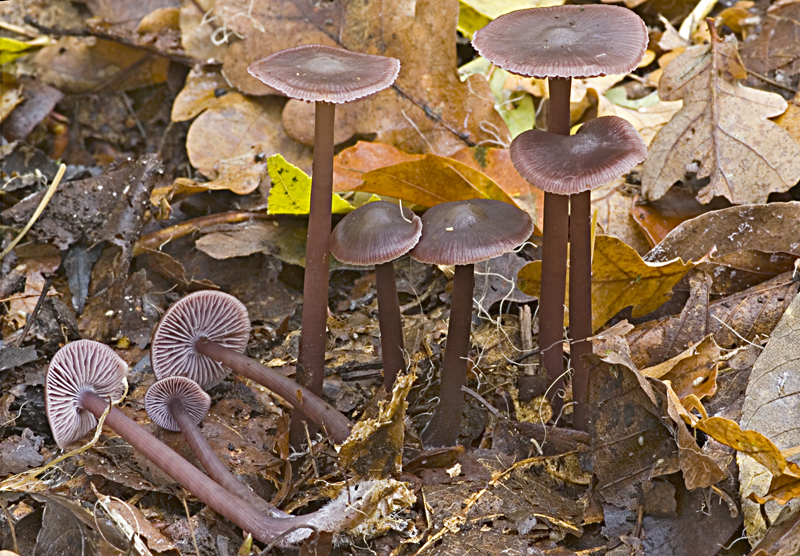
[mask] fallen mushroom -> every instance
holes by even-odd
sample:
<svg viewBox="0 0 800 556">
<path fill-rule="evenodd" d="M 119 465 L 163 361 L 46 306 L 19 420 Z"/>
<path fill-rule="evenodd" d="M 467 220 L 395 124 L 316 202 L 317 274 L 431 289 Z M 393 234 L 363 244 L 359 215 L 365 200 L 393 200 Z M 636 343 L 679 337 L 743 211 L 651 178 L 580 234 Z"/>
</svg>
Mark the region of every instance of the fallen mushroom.
<svg viewBox="0 0 800 556">
<path fill-rule="evenodd" d="M 348 437 L 352 424 L 346 417 L 317 395 L 275 370 L 264 366 L 242 354 L 249 336 L 250 322 L 246 307 L 233 296 L 217 291 L 205 290 L 187 295 L 170 307 L 159 322 L 151 342 L 151 363 L 157 378 L 161 379 L 173 375 L 194 377 L 204 390 L 218 383 L 232 370 L 266 387 L 285 399 L 317 425 L 324 427 L 335 443 L 340 444 Z"/>
<path fill-rule="evenodd" d="M 357 265 L 375 265 L 379 320 L 385 389 L 391 392 L 397 374 L 406 368 L 404 350 L 401 318 L 396 286 L 393 261 L 406 253 L 417 244 L 422 231 L 422 221 L 410 210 L 386 201 L 377 201 L 363 205 L 343 218 L 333 230 L 331 238 L 331 252 L 340 262 Z"/>
<path fill-rule="evenodd" d="M 412 258 L 424 263 L 442 265 L 456 265 L 446 346 L 441 374 L 440 401 L 430 422 L 422 434 L 426 447 L 450 446 L 456 443 L 460 428 L 464 395 L 461 389 L 466 383 L 467 359 L 469 349 L 474 283 L 474 263 L 499 256 L 525 242 L 533 231 L 533 222 L 527 213 L 508 203 L 484 198 L 438 204 L 426 211 L 422 218 L 423 225 L 421 238 L 410 254 Z"/>
</svg>

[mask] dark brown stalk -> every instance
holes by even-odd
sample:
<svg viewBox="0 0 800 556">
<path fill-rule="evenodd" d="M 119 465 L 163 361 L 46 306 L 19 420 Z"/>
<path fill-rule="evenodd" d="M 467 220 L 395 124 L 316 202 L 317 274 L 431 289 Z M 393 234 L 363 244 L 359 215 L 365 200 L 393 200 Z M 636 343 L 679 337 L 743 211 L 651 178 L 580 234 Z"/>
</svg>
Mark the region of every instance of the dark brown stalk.
<svg viewBox="0 0 800 556">
<path fill-rule="evenodd" d="M 590 190 L 570 196 L 570 228 L 569 232 L 570 252 L 569 291 L 569 313 L 570 317 L 569 330 L 571 345 L 570 355 L 573 372 L 572 380 L 573 392 L 573 425 L 576 430 L 588 431 L 588 368 L 582 356 L 591 354 L 592 350 L 591 342 L 585 339 L 592 335 L 591 278 L 592 255 L 591 250 L 591 195 Z"/>
<path fill-rule="evenodd" d="M 214 360 L 273 391 L 286 400 L 308 417 L 310 421 L 326 429 L 331 438 L 335 443 L 340 444 L 349 436 L 352 425 L 349 419 L 309 389 L 297 383 L 273 369 L 268 368 L 236 351 L 204 338 L 196 341 L 195 348 L 197 352 Z"/>
<path fill-rule="evenodd" d="M 398 373 L 402 372 L 405 368 L 404 345 L 403 341 L 402 324 L 396 286 L 393 262 L 389 261 L 375 266 L 378 301 L 378 313 L 380 330 L 385 389 L 390 393 Z"/>
<path fill-rule="evenodd" d="M 541 294 L 539 301 L 539 336 L 540 364 L 546 371 L 551 382 L 549 398 L 556 414 L 560 412 L 564 400 L 558 395 L 564 389 L 563 337 L 564 303 L 565 298 L 569 209 L 569 196 L 545 193 L 544 204 L 544 215 Z M 548 123 L 548 132 L 568 135 L 570 130 L 570 107 L 569 103 L 571 78 L 549 78 L 550 108 Z"/>
<path fill-rule="evenodd" d="M 188 444 L 202 466 L 213 480 L 230 492 L 237 496 L 259 511 L 268 515 L 285 518 L 290 516 L 281 511 L 257 495 L 248 487 L 236 478 L 216 455 L 198 426 L 188 412 L 181 398 L 174 397 L 169 401 L 168 408 L 179 427 Z"/>
<path fill-rule="evenodd" d="M 468 364 L 467 358 L 469 353 L 474 281 L 474 265 L 456 265 L 452 294 L 451 309 L 443 366 L 441 373 L 440 400 L 429 424 L 423 433 L 425 447 L 454 446 L 458 438 L 463 410 L 464 395 L 461 389 L 466 383 Z"/>
<path fill-rule="evenodd" d="M 324 102 L 315 102 L 315 134 L 309 221 L 308 228 L 300 347 L 297 368 L 297 381 L 317 395 L 321 395 L 323 385 L 327 319 L 331 222 L 333 163 L 335 104 Z M 293 445 L 298 446 L 305 437 L 303 426 L 295 414 L 292 419 L 291 436 Z"/>
<path fill-rule="evenodd" d="M 287 528 L 298 524 L 294 519 L 283 519 L 264 515 L 229 492 L 223 487 L 217 484 L 163 443 L 154 437 L 118 409 L 112 405 L 104 423 L 113 430 L 133 447 L 195 496 L 224 517 L 252 535 L 261 542 L 269 543 L 277 537 Z M 89 390 L 84 390 L 80 396 L 80 405 L 99 419 L 108 407 L 108 402 Z"/>
</svg>

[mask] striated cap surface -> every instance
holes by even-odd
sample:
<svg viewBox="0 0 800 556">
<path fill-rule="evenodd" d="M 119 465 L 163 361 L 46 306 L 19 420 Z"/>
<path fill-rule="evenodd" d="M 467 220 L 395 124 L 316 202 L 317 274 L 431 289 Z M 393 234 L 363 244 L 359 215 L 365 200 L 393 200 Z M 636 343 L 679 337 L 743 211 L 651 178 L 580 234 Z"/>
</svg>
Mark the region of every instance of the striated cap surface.
<svg viewBox="0 0 800 556">
<path fill-rule="evenodd" d="M 361 206 L 344 217 L 334 229 L 331 236 L 330 251 L 342 263 L 358 265 L 372 265 L 386 263 L 403 255 L 416 245 L 422 232 L 422 220 L 409 209 L 386 201 L 375 201 Z"/>
<path fill-rule="evenodd" d="M 485 199 L 472 199 L 470 200 L 442 203 L 428 209 L 422 217 L 423 228 L 421 238 L 410 254 L 412 258 L 424 263 L 442 265 L 460 265 L 471 264 L 496 257 L 518 246 L 528 239 L 533 231 L 533 222 L 526 212 L 510 204 L 500 201 Z"/>
<path fill-rule="evenodd" d="M 397 77 L 401 64 L 396 58 L 352 52 L 344 49 L 320 45 L 303 45 L 280 51 L 250 64 L 247 70 L 251 75 L 269 86 L 282 92 L 291 98 L 312 102 L 346 103 L 374 94 L 392 85 Z"/>
<path fill-rule="evenodd" d="M 515 74 L 537 77 L 585 78 L 613 74 L 622 74 L 632 72 L 642 59 L 648 42 L 646 27 L 642 19 L 631 10 L 617 6 L 593 4 L 589 5 L 570 5 L 520 10 L 500 16 L 475 33 L 472 43 L 476 50 L 495 65 Z"/>
<path fill-rule="evenodd" d="M 170 402 L 175 399 L 180 399 L 188 413 L 196 423 L 201 422 L 208 413 L 211 403 L 210 397 L 193 379 L 182 376 L 172 376 L 157 381 L 149 387 L 145 395 L 145 408 L 150 419 L 162 428 L 172 431 L 179 431 L 180 427 L 174 418 L 169 406 Z"/>
<path fill-rule="evenodd" d="M 536 187 L 548 193 L 573 194 L 595 188 L 623 175 L 646 158 L 647 150 L 642 137 L 629 122 L 616 116 L 604 116 L 590 121 L 582 126 L 575 135 L 566 136 L 538 130 L 530 130 L 518 135 L 511 143 L 510 154 L 513 165 L 523 178 Z"/>
<path fill-rule="evenodd" d="M 59 447 L 63 448 L 74 442 L 96 427 L 98 420 L 94 415 L 80 407 L 80 394 L 85 391 L 92 391 L 100 397 L 116 401 L 122 397 L 126 387 L 127 364 L 109 346 L 90 340 L 79 340 L 62 347 L 52 359 L 47 372 L 45 386 L 46 392 L 45 399 L 46 411 L 54 439 Z"/>
<path fill-rule="evenodd" d="M 225 378 L 231 370 L 219 363 L 195 351 L 195 341 L 205 338 L 243 353 L 249 339 L 250 323 L 247 309 L 238 299 L 226 293 L 206 290 L 189 294 L 171 306 L 159 323 L 151 343 L 151 362 L 155 375 L 159 379 L 174 375 L 191 377 L 204 389 L 211 388 Z"/>
</svg>

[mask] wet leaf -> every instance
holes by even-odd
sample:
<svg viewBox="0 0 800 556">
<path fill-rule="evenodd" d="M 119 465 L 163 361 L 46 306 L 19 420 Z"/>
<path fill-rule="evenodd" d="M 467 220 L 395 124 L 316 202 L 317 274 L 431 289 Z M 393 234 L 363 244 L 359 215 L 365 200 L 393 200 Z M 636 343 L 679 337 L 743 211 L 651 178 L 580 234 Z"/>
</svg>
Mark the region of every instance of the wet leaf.
<svg viewBox="0 0 800 556">
<path fill-rule="evenodd" d="M 744 87 L 735 80 L 745 77 L 746 73 L 738 57 L 735 39 L 730 35 L 723 42 L 713 38 L 711 46 L 696 46 L 688 49 L 666 67 L 659 83 L 659 96 L 666 101 L 684 99 L 684 106 L 659 132 L 651 144 L 648 158 L 644 164 L 642 179 L 643 196 L 651 200 L 660 198 L 675 182 L 683 179 L 688 172 L 696 170 L 697 178 L 711 177 L 711 182 L 698 193 L 698 200 L 706 204 L 715 196 L 723 196 L 735 204 L 764 203 L 770 193 L 789 190 L 800 178 L 800 145 L 784 130 L 766 119 L 783 114 L 788 104 L 778 95 Z"/>
<path fill-rule="evenodd" d="M 272 183 L 268 199 L 268 214 L 276 214 L 309 215 L 312 183 L 311 177 L 295 166 L 287 162 L 279 153 L 270 157 L 267 161 L 267 167 Z M 332 213 L 341 214 L 354 210 L 353 206 L 335 193 L 332 197 Z"/>
<path fill-rule="evenodd" d="M 618 239 L 611 236 L 597 236 L 592 265 L 592 294 L 593 330 L 597 330 L 624 307 L 633 306 L 633 317 L 645 315 L 655 310 L 670 298 L 673 287 L 696 263 L 690 261 L 685 263 L 678 258 L 664 263 L 649 263 L 644 261 L 635 250 Z M 522 268 L 517 277 L 519 289 L 537 298 L 540 292 L 541 274 L 541 261 L 535 261 Z"/>
<path fill-rule="evenodd" d="M 428 154 L 418 161 L 405 162 L 371 171 L 363 175 L 363 184 L 355 189 L 402 199 L 428 208 L 440 203 L 478 198 L 486 198 L 504 201 L 516 206 L 512 198 L 487 176 L 463 163 L 436 155 Z"/>
</svg>

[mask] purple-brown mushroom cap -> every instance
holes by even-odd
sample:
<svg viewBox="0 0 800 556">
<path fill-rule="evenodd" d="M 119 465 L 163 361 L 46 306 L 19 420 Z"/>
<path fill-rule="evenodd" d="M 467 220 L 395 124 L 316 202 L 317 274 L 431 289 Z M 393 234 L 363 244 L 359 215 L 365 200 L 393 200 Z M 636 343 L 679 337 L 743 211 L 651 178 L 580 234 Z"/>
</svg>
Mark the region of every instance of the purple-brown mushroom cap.
<svg viewBox="0 0 800 556">
<path fill-rule="evenodd" d="M 55 442 L 63 449 L 97 426 L 98 420 L 94 415 L 82 408 L 79 401 L 81 393 L 88 390 L 111 401 L 118 401 L 125 392 L 128 366 L 109 346 L 90 340 L 79 340 L 68 344 L 59 350 L 52 359 L 47 372 L 45 386 L 46 392 L 45 401 L 46 411 Z"/>
<path fill-rule="evenodd" d="M 629 122 L 616 116 L 604 116 L 590 121 L 582 126 L 575 135 L 566 136 L 538 130 L 529 130 L 517 136 L 511 143 L 510 152 L 512 163 L 521 176 L 534 186 L 546 192 L 567 195 L 589 190 L 609 182 L 626 173 L 646 158 L 647 149 L 641 136 Z"/>
<path fill-rule="evenodd" d="M 427 264 L 448 265 L 462 265 L 471 264 L 496 257 L 515 248 L 528 239 L 533 231 L 533 221 L 526 212 L 510 204 L 500 201 L 485 199 L 472 199 L 470 200 L 441 203 L 427 210 L 421 218 L 423 226 L 421 238 L 409 255 L 414 259 Z"/>
<path fill-rule="evenodd" d="M 646 26 L 640 17 L 629 9 L 610 5 L 565 5 L 559 6 L 519 10 L 500 16 L 475 33 L 472 43 L 477 52 L 497 66 L 515 74 L 537 77 L 585 78 L 613 74 L 625 74 L 634 70 L 642 59 L 648 42 Z"/>
<path fill-rule="evenodd" d="M 250 64 L 247 70 L 251 75 L 271 87 L 282 92 L 291 98 L 312 102 L 346 103 L 374 94 L 392 85 L 397 77 L 401 63 L 395 58 L 358 53 L 339 48 L 311 44 L 282 50 Z"/>
<path fill-rule="evenodd" d="M 151 364 L 158 379 L 176 375 L 191 377 L 204 389 L 209 389 L 225 378 L 232 370 L 196 351 L 195 344 L 199 339 L 204 338 L 243 353 L 249 339 L 250 323 L 247 309 L 237 298 L 223 292 L 206 290 L 189 294 L 170 307 L 161 320 L 153 336 L 151 344 Z"/>
<path fill-rule="evenodd" d="M 409 209 L 386 201 L 375 201 L 364 205 L 345 216 L 334 229 L 331 236 L 330 251 L 340 261 L 347 264 L 362 265 L 376 265 L 391 261 L 405 254 L 417 244 L 422 231 L 422 220 Z"/>
<path fill-rule="evenodd" d="M 180 427 L 174 417 L 169 407 L 171 400 L 179 398 L 195 423 L 201 422 L 209 412 L 211 402 L 210 397 L 196 381 L 183 376 L 171 376 L 157 381 L 149 387 L 145 395 L 145 409 L 151 420 L 162 428 L 172 431 L 179 431 Z"/>
</svg>

